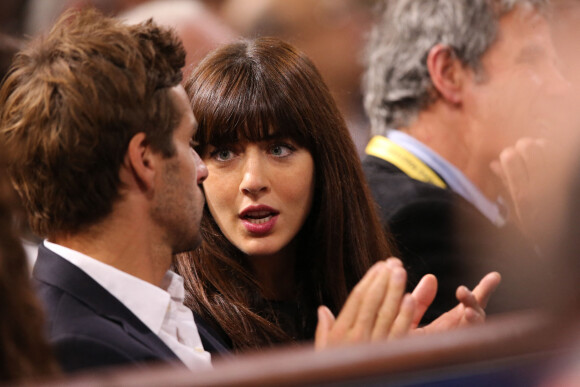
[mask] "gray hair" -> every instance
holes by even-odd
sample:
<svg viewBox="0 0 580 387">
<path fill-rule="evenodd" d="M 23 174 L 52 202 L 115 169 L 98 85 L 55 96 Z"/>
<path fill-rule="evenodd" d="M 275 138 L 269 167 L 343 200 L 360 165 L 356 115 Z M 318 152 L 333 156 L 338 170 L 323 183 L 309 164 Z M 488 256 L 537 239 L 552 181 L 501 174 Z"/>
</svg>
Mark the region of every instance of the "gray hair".
<svg viewBox="0 0 580 387">
<path fill-rule="evenodd" d="M 545 4 L 548 0 L 384 0 L 382 15 L 372 32 L 367 50 L 367 70 L 364 78 L 365 108 L 370 119 L 373 135 L 384 134 L 389 129 L 409 125 L 419 113 L 437 98 L 437 94 L 431 81 L 426 62 L 429 51 L 437 44 L 442 44 L 451 48 L 455 56 L 466 66 L 470 67 L 480 76 L 484 75 L 480 60 L 482 56 L 496 39 L 500 17 L 511 11 L 518 4 L 530 4 L 535 7 Z"/>
</svg>

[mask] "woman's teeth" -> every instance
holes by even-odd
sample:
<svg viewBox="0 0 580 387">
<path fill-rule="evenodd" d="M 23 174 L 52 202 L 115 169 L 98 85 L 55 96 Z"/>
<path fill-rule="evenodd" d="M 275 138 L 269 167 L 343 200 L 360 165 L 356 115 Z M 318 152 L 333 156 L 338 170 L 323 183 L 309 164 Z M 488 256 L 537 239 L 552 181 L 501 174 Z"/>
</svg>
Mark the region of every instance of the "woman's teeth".
<svg viewBox="0 0 580 387">
<path fill-rule="evenodd" d="M 272 219 L 272 215 L 268 215 L 268 216 L 261 218 L 254 218 L 246 217 L 246 220 L 253 224 L 263 224 L 271 220 Z"/>
<path fill-rule="evenodd" d="M 251 223 L 256 224 L 263 224 L 271 220 L 274 215 L 271 211 L 267 211 L 265 210 L 263 211 L 258 211 L 250 212 L 244 215 L 244 219 L 245 219 Z"/>
</svg>

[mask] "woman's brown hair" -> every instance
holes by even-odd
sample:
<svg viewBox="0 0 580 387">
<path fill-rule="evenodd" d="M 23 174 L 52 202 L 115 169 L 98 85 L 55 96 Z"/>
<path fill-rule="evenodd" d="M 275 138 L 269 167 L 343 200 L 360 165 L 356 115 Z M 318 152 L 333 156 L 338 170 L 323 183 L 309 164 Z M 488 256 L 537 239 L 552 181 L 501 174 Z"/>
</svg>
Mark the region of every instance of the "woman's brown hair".
<svg viewBox="0 0 580 387">
<path fill-rule="evenodd" d="M 260 287 L 248 269 L 247 257 L 229 242 L 220 230 L 206 206 L 201 228 L 204 242 L 196 251 L 178 256 L 175 267 L 184 278 L 189 295 L 188 306 L 205 318 L 216 322 L 229 338 L 236 350 L 255 348 L 296 339 L 308 339 L 313 337 L 316 324 L 316 307 L 321 304 L 327 305 L 335 314 L 340 310 L 350 291 L 374 261 L 389 257 L 391 252 L 373 207 L 355 147 L 345 123 L 319 73 L 309 58 L 290 45 L 274 38 L 259 38 L 226 45 L 209 54 L 195 69 L 185 85 L 199 126 L 195 140 L 199 142 L 197 153 L 204 155 L 208 145 L 219 146 L 240 140 L 259 141 L 271 136 L 291 139 L 311 152 L 315 167 L 315 188 L 312 209 L 297 238 L 298 246 L 296 265 L 297 337 L 292 337 L 280 327 L 274 313 L 268 313 L 267 302 L 260 296 Z"/>
</svg>

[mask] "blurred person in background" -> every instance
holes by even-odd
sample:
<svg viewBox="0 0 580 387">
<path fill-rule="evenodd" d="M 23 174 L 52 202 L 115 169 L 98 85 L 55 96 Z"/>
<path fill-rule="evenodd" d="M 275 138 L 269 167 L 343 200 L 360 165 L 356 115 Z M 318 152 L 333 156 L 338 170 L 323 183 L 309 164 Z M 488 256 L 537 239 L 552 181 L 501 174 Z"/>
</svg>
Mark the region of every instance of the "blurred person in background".
<svg viewBox="0 0 580 387">
<path fill-rule="evenodd" d="M 217 3 L 212 8 L 207 5 L 212 2 L 193 0 L 75 0 L 58 1 L 44 0 L 39 1 L 30 0 L 30 5 L 27 9 L 27 32 L 33 35 L 47 30 L 64 11 L 71 8 L 79 9 L 90 7 L 97 9 L 105 14 L 118 17 L 132 24 L 145 21 L 150 18 L 154 19 L 156 23 L 174 28 L 182 41 L 186 52 L 186 64 L 184 68 L 184 75 L 188 74 L 191 68 L 195 64 L 212 49 L 221 44 L 226 43 L 236 38 L 237 34 L 226 22 L 222 21 L 215 11 Z"/>
<path fill-rule="evenodd" d="M 59 371 L 47 340 L 44 334 L 44 318 L 40 305 L 32 288 L 26 259 L 14 224 L 15 208 L 19 208 L 16 196 L 8 179 L 7 168 L 9 156 L 18 156 L 7 154 L 7 150 L 0 141 L 0 317 L 0 375 L 0 383 L 28 381 L 36 381 L 57 375 Z"/>
<path fill-rule="evenodd" d="M 24 32 L 25 28 L 26 9 L 29 3 L 28 1 L 12 0 L 8 0 L 0 2 L 0 87 L 4 79 L 15 55 L 24 46 L 27 39 Z M 35 260 L 37 247 L 40 240 L 37 236 L 33 234 L 27 224 L 25 217 L 22 216 L 15 220 L 17 228 L 19 228 L 20 234 L 30 270 L 31 270 Z"/>
<path fill-rule="evenodd" d="M 365 39 L 372 20 L 375 0 L 218 0 L 199 1 L 195 0 L 171 1 L 129 0 L 31 0 L 27 15 L 27 33 L 33 35 L 48 29 L 62 12 L 70 7 L 79 8 L 90 5 L 110 15 L 119 15 L 135 21 L 153 16 L 157 22 L 175 26 L 184 43 L 188 55 L 185 73 L 189 72 L 189 65 L 194 63 L 218 43 L 224 43 L 239 35 L 250 37 L 267 35 L 280 37 L 291 42 L 311 56 L 321 72 L 346 120 L 358 152 L 362 157 L 369 135 L 369 124 L 363 109 L 360 82 L 363 69 L 362 54 Z"/>
<path fill-rule="evenodd" d="M 14 57 L 19 50 L 23 48 L 25 44 L 25 40 L 11 35 L 5 34 L 0 32 L 0 86 L 1 86 Z M 19 229 L 22 242 L 26 255 L 29 268 L 32 269 L 36 255 L 38 245 L 42 240 L 35 235 L 34 235 L 28 226 L 24 214 L 20 214 L 15 221 L 16 225 Z"/>
<path fill-rule="evenodd" d="M 544 151 L 543 136 L 557 142 L 561 140 L 561 113 L 571 99 L 570 85 L 561 72 L 546 15 L 544 1 L 521 1 L 505 2 L 493 0 L 458 1 L 452 0 L 429 1 L 397 0 L 384 2 L 384 14 L 373 31 L 368 51 L 369 60 L 365 83 L 365 103 L 374 136 L 367 148 L 363 166 L 385 227 L 393 236 L 411 280 L 410 286 L 427 272 L 439 277 L 440 290 L 426 321 L 453 304 L 455 287 L 490 270 L 499 270 L 504 278 L 503 285 L 489 307 L 490 311 L 504 311 L 535 306 L 542 288 L 531 286 L 533 280 L 550 274 L 549 267 L 541 262 L 538 252 L 542 245 L 537 232 L 522 226 L 531 223 L 519 221 L 522 215 L 512 201 L 513 194 L 502 175 L 502 163 L 512 150 L 502 153 L 508 147 L 525 148 L 532 152 Z M 544 167 L 534 163 L 539 174 Z M 517 271 L 508 269 L 516 262 Z"/>
<path fill-rule="evenodd" d="M 12 59 L 13 55 L 23 46 L 26 11 L 29 2 L 25 0 L 5 0 L 0 3 L 0 81 L 4 78 Z"/>
<path fill-rule="evenodd" d="M 21 38 L 25 30 L 25 20 L 27 8 L 29 5 L 29 0 L 3 0 L 0 4 L 0 32 Z"/>
<path fill-rule="evenodd" d="M 25 31 L 29 36 L 34 36 L 40 33 L 48 32 L 59 16 L 67 10 L 72 8 L 79 9 L 90 7 L 98 10 L 104 14 L 112 16 L 130 9 L 141 4 L 151 0 L 27 0 L 28 4 L 26 8 L 25 23 Z"/>
<path fill-rule="evenodd" d="M 219 45 L 230 42 L 236 38 L 236 32 L 217 16 L 214 12 L 209 10 L 203 2 L 192 0 L 162 0 L 158 1 L 149 1 L 118 14 L 119 18 L 130 23 L 141 22 L 151 18 L 158 24 L 174 28 L 182 41 L 186 52 L 186 64 L 184 68 L 184 77 L 187 77 L 193 66 L 210 51 Z"/>
<path fill-rule="evenodd" d="M 375 0 L 227 0 L 222 7 L 221 12 L 225 20 L 243 35 L 248 37 L 267 36 L 276 36 L 290 42 L 308 55 L 320 71 L 346 122 L 359 154 L 363 155 L 365 146 L 369 137 L 369 129 L 368 120 L 363 110 L 361 87 L 361 77 L 363 70 L 363 53 L 368 32 L 372 24 Z"/>
</svg>

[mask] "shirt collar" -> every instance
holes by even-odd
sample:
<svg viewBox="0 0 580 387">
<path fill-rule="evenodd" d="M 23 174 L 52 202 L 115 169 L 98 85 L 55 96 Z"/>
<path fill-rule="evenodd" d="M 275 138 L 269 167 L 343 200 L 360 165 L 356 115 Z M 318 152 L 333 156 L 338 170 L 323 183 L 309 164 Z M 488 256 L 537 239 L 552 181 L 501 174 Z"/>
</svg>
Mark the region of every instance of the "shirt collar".
<svg viewBox="0 0 580 387">
<path fill-rule="evenodd" d="M 409 135 L 399 130 L 389 130 L 387 136 L 390 140 L 406 149 L 439 174 L 451 189 L 473 205 L 494 224 L 499 227 L 503 226 L 506 222 L 506 217 L 502 214 L 503 204 L 501 197 L 495 202 L 490 200 L 458 169 L 442 157 L 421 142 Z"/>
<path fill-rule="evenodd" d="M 77 251 L 45 240 L 43 245 L 47 248 L 73 264 L 83 271 L 120 301 L 154 333 L 158 335 L 170 304 L 171 292 L 176 293 L 172 296 L 183 299 L 184 292 L 183 287 L 183 278 L 169 270 L 165 275 L 161 286 L 167 286 L 167 292 L 163 289 Z"/>
</svg>

